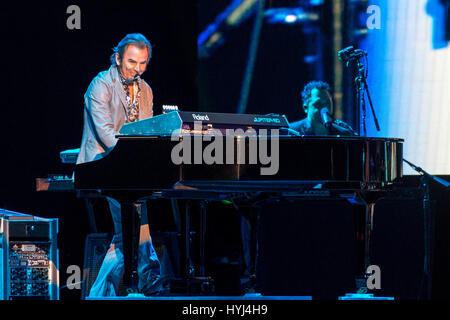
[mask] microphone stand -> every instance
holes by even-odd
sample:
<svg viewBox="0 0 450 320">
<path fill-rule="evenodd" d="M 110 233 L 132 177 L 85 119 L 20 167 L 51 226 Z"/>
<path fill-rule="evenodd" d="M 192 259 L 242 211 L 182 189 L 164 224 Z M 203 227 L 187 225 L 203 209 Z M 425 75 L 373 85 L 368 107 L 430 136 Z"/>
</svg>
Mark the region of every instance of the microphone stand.
<svg viewBox="0 0 450 320">
<path fill-rule="evenodd" d="M 356 90 L 356 98 L 358 105 L 358 113 L 357 113 L 359 116 L 361 109 L 363 113 L 362 116 L 362 121 L 361 119 L 361 115 L 359 120 L 360 122 L 360 136 L 366 136 L 365 115 L 365 105 L 364 94 L 362 84 L 362 79 L 359 75 L 355 78 Z M 362 130 L 363 134 L 361 134 L 361 124 L 362 126 Z"/>
<path fill-rule="evenodd" d="M 366 136 L 366 112 L 365 101 L 364 90 L 367 95 L 372 113 L 377 131 L 380 131 L 379 123 L 374 110 L 372 101 L 368 87 L 366 79 L 367 78 L 364 71 L 364 67 L 361 61 L 361 57 L 357 57 L 357 63 L 358 71 L 359 75 L 355 79 L 357 90 L 357 96 L 360 109 L 363 113 L 362 118 L 363 136 Z"/>
<path fill-rule="evenodd" d="M 364 93 L 366 93 L 368 98 L 377 131 L 380 131 L 379 123 L 374 110 L 372 101 L 368 87 L 366 79 L 367 79 L 367 70 L 365 70 L 364 66 L 361 62 L 361 57 L 366 57 L 367 62 L 367 52 L 359 49 L 354 49 L 352 45 L 338 52 L 339 59 L 346 63 L 347 68 L 349 63 L 353 61 L 357 61 L 358 74 L 355 80 L 357 91 L 358 111 L 357 113 L 359 116 L 361 109 L 363 113 L 362 117 L 362 121 L 359 119 L 362 124 L 363 130 L 363 136 L 366 136 L 366 113 L 365 98 Z M 360 136 L 361 134 L 361 128 L 360 131 Z"/>
<path fill-rule="evenodd" d="M 424 192 L 423 199 L 424 232 L 424 275 L 421 282 L 421 290 L 425 290 L 425 296 L 427 300 L 431 300 L 432 277 L 431 273 L 432 257 L 432 243 L 434 232 L 434 217 L 431 205 L 429 184 L 431 180 L 433 180 L 439 183 L 448 189 L 450 189 L 450 183 L 440 178 L 434 176 L 428 173 L 421 168 L 404 159 L 403 160 L 417 172 L 421 174 L 421 186 Z"/>
</svg>

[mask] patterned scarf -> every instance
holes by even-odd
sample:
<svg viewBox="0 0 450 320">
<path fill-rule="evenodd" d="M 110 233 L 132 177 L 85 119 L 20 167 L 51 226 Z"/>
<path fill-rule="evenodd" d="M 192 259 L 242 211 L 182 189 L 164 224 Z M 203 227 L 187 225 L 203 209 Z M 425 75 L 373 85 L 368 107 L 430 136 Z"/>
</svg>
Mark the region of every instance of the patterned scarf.
<svg viewBox="0 0 450 320">
<path fill-rule="evenodd" d="M 129 87 L 129 85 L 126 80 L 122 75 L 119 69 L 118 68 L 121 83 L 122 83 L 126 95 L 127 107 L 126 105 L 127 121 L 125 122 L 129 123 L 138 120 L 139 114 L 139 103 L 141 90 L 140 87 L 140 82 L 141 80 L 138 76 L 137 81 L 133 82 L 132 82 L 134 87 L 134 83 L 136 83 L 138 88 L 138 93 L 134 96 L 134 100 L 132 102 Z"/>
</svg>

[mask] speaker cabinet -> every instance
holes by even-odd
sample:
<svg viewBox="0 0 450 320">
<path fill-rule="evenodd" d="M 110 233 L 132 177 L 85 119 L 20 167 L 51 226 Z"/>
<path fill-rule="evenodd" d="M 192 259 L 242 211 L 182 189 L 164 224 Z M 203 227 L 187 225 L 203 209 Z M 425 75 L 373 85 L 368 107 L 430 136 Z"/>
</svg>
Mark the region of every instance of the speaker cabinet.
<svg viewBox="0 0 450 320">
<path fill-rule="evenodd" d="M 85 244 L 84 259 L 83 282 L 82 281 L 81 299 L 85 299 L 89 294 L 91 288 L 94 283 L 98 273 L 100 269 L 104 258 L 109 248 L 112 237 L 109 233 L 95 233 L 93 234 L 89 234 L 86 238 Z"/>
<path fill-rule="evenodd" d="M 257 286 L 257 292 L 266 295 L 283 295 L 310 296 L 314 299 L 335 299 L 339 296 L 355 291 L 355 279 L 357 267 L 357 255 L 355 235 L 354 208 L 348 201 L 342 198 L 326 197 L 322 198 L 304 198 L 269 202 L 263 205 L 260 212 L 258 236 L 258 254 L 256 270 Z"/>
<path fill-rule="evenodd" d="M 371 254 L 371 264 L 380 266 L 381 278 L 381 289 L 375 289 L 370 292 L 377 295 L 392 296 L 397 300 L 415 300 L 419 298 L 423 292 L 421 290 L 421 285 L 424 273 L 424 219 L 421 199 L 389 198 L 381 198 L 375 204 L 373 218 L 373 230 Z"/>
</svg>

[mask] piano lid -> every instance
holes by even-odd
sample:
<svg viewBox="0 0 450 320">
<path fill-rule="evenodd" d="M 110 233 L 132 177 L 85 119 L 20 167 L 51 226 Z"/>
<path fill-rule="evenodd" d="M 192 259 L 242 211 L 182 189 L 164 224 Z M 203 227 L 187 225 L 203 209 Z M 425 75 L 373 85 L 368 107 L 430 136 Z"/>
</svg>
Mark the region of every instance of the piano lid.
<svg viewBox="0 0 450 320">
<path fill-rule="evenodd" d="M 122 136 L 113 150 L 103 159 L 77 165 L 75 169 L 75 189 L 101 189 L 118 190 L 137 189 L 156 190 L 173 188 L 176 183 L 191 181 L 227 181 L 231 184 L 243 181 L 270 184 L 286 181 L 321 181 L 329 183 L 348 183 L 352 185 L 382 185 L 391 183 L 402 175 L 403 140 L 395 138 L 333 137 L 279 137 L 279 158 L 266 154 L 271 158 L 270 163 L 262 163 L 260 155 L 256 163 L 251 163 L 249 157 L 253 139 L 244 139 L 245 163 L 223 161 L 209 164 L 203 158 L 201 163 L 196 163 L 195 159 L 178 164 L 173 161 L 172 154 L 175 147 L 179 147 L 180 141 L 171 139 L 171 137 L 141 136 Z M 262 169 L 276 164 L 277 171 L 271 175 L 262 175 Z M 211 141 L 200 141 L 202 153 L 210 147 Z M 195 142 L 191 141 L 186 154 L 194 155 Z M 227 147 L 225 143 L 221 146 L 223 157 L 227 160 Z M 238 144 L 243 141 L 235 137 L 233 150 L 237 151 Z M 237 158 L 237 152 L 234 152 L 233 159 Z"/>
</svg>

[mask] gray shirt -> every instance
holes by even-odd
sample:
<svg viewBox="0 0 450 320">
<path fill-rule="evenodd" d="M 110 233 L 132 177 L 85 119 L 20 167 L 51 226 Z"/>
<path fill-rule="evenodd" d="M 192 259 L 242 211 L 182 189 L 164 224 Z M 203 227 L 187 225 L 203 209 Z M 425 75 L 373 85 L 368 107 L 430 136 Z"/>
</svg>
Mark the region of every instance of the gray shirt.
<svg viewBox="0 0 450 320">
<path fill-rule="evenodd" d="M 117 142 L 116 135 L 127 120 L 126 111 L 126 95 L 119 77 L 119 73 L 116 66 L 112 66 L 106 71 L 100 72 L 91 82 L 84 96 L 84 123 L 82 140 L 80 150 L 77 161 L 77 164 L 100 159 L 104 157 L 113 149 Z M 151 88 L 144 80 L 140 80 L 140 87 L 141 91 L 139 103 L 139 121 L 153 116 L 153 96 Z"/>
</svg>

